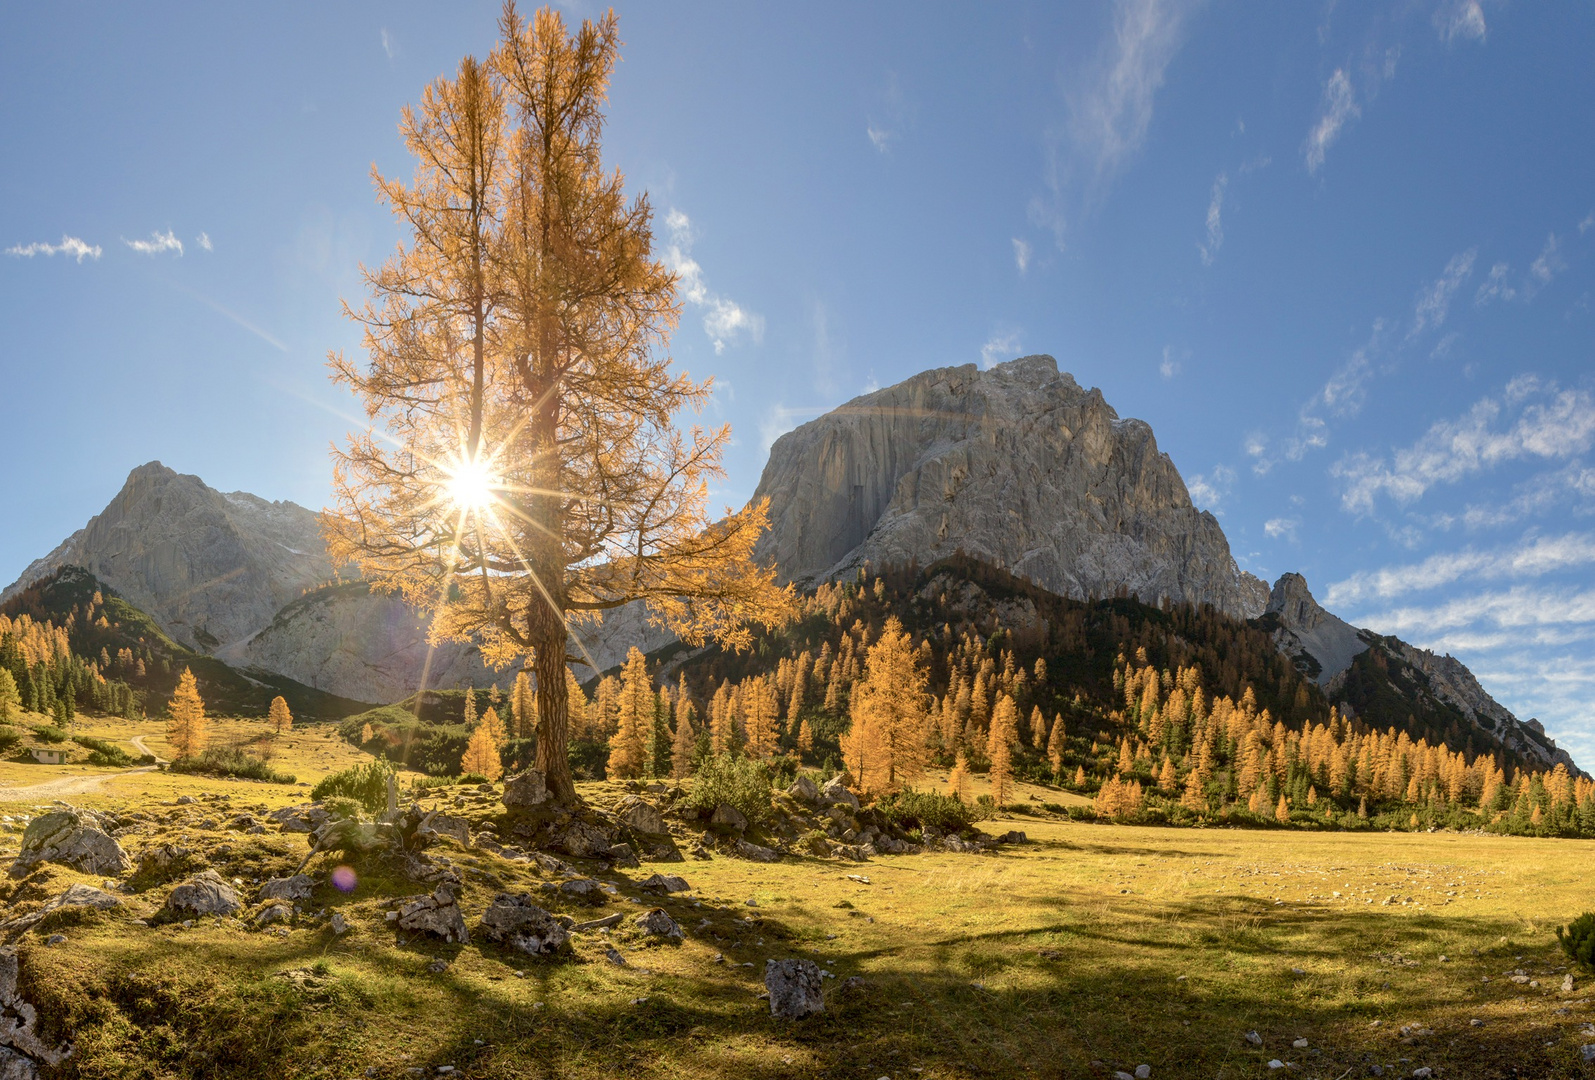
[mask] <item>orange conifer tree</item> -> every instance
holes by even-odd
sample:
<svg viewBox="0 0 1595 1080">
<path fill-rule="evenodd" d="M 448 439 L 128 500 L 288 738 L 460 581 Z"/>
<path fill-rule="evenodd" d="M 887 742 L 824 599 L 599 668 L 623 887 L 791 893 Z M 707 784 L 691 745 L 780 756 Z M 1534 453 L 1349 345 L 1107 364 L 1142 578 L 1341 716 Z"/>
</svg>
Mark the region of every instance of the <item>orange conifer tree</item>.
<svg viewBox="0 0 1595 1080">
<path fill-rule="evenodd" d="M 195 678 L 191 670 L 185 668 L 180 677 L 177 689 L 169 705 L 167 729 L 169 742 L 178 758 L 195 756 L 203 752 L 208 741 L 208 721 Z"/>
</svg>

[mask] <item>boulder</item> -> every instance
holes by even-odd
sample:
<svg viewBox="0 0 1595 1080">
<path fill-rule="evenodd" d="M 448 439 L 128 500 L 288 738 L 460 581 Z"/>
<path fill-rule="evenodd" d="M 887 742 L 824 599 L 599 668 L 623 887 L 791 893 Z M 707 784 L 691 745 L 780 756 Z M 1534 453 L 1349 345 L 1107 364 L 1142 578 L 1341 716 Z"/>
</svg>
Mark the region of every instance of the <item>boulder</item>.
<svg viewBox="0 0 1595 1080">
<path fill-rule="evenodd" d="M 639 868 L 641 864 L 636 854 L 629 844 L 622 843 L 612 845 L 606 854 L 606 858 L 615 866 L 630 868 Z"/>
<path fill-rule="evenodd" d="M 287 901 L 277 900 L 267 904 L 258 911 L 254 917 L 255 925 L 260 927 L 291 920 L 293 916 L 293 908 Z"/>
<path fill-rule="evenodd" d="M 607 896 L 599 882 L 590 878 L 578 877 L 561 882 L 554 886 L 554 890 L 562 897 L 568 900 L 596 905 L 604 903 Z"/>
<path fill-rule="evenodd" d="M 0 1046 L 0 1080 L 40 1080 L 37 1064 L 34 1060 L 8 1047 Z"/>
<path fill-rule="evenodd" d="M 780 853 L 772 849 L 744 840 L 739 840 L 736 846 L 738 854 L 747 859 L 760 862 L 775 862 L 780 860 Z"/>
<path fill-rule="evenodd" d="M 25 870 L 42 862 L 58 863 L 70 866 L 86 874 L 99 875 L 119 874 L 129 869 L 131 864 L 120 844 L 100 828 L 95 818 L 87 812 L 68 807 L 41 815 L 33 820 L 24 832 L 21 849 L 13 871 Z"/>
<path fill-rule="evenodd" d="M 782 1019 L 796 1020 L 824 1012 L 823 990 L 820 969 L 813 961 L 802 959 L 770 960 L 766 962 L 764 985 L 769 992 L 771 1016 Z"/>
<path fill-rule="evenodd" d="M 121 906 L 121 900 L 112 894 L 82 883 L 75 883 L 64 892 L 47 903 L 41 909 L 0 924 L 0 931 L 7 932 L 25 930 L 35 925 L 54 912 L 72 908 L 100 910 L 108 910 Z"/>
<path fill-rule="evenodd" d="M 682 932 L 679 926 L 671 916 L 661 908 L 654 908 L 634 919 L 635 925 L 650 936 L 677 942 L 682 940 Z"/>
<path fill-rule="evenodd" d="M 281 808 L 269 813 L 265 817 L 278 824 L 282 832 L 312 833 L 327 821 L 329 814 L 318 802 Z"/>
<path fill-rule="evenodd" d="M 808 804 L 814 804 L 819 799 L 819 789 L 810 778 L 800 775 L 787 790 L 787 794 L 795 800 Z"/>
<path fill-rule="evenodd" d="M 257 901 L 278 900 L 290 902 L 307 901 L 311 898 L 314 882 L 309 875 L 299 874 L 289 877 L 270 879 L 261 886 L 257 895 Z"/>
<path fill-rule="evenodd" d="M 481 918 L 481 930 L 489 940 L 528 955 L 549 956 L 569 951 L 569 937 L 564 927 L 552 914 L 532 902 L 532 898 L 526 894 L 515 896 L 508 893 L 499 893 Z"/>
<path fill-rule="evenodd" d="M 467 943 L 469 936 L 463 917 L 450 888 L 441 884 L 433 893 L 410 899 L 401 906 L 398 913 L 397 925 L 402 930 L 431 934 L 451 943 Z"/>
<path fill-rule="evenodd" d="M 235 890 L 213 870 L 207 869 L 191 877 L 173 889 L 165 904 L 166 912 L 173 918 L 187 918 L 210 915 L 229 916 L 241 909 L 242 904 Z"/>
<path fill-rule="evenodd" d="M 743 833 L 748 827 L 748 820 L 738 809 L 726 804 L 720 804 L 715 809 L 710 820 L 710 827 L 721 834 Z"/>
<path fill-rule="evenodd" d="M 857 811 L 859 805 L 859 801 L 856 795 L 848 789 L 842 776 L 838 776 L 827 782 L 820 792 L 820 798 L 822 802 L 831 805 L 842 805 Z"/>
<path fill-rule="evenodd" d="M 578 820 L 570 823 L 559 836 L 554 845 L 573 857 L 590 858 L 607 855 L 611 845 L 609 836 L 596 825 Z"/>
<path fill-rule="evenodd" d="M 23 999 L 20 992 L 20 962 L 16 946 L 0 948 L 0 1046 L 11 1048 L 22 1061 L 4 1058 L 4 1067 L 17 1077 L 38 1076 L 33 1062 L 40 1061 L 49 1066 L 59 1066 L 72 1052 L 71 1043 L 52 1047 L 44 1042 L 36 1032 L 37 1012 L 34 1006 Z"/>
<path fill-rule="evenodd" d="M 646 891 L 667 894 L 690 891 L 690 886 L 683 878 L 673 875 L 663 875 L 656 873 L 637 884 L 637 888 Z"/>
<path fill-rule="evenodd" d="M 621 823 L 636 832 L 653 836 L 668 834 L 668 828 L 659 809 L 650 802 L 632 794 L 623 799 L 616 809 L 616 816 Z"/>
<path fill-rule="evenodd" d="M 548 802 L 550 798 L 543 774 L 537 769 L 529 769 L 505 780 L 501 800 L 506 807 L 512 809 L 524 809 L 540 806 Z"/>
<path fill-rule="evenodd" d="M 469 824 L 465 819 L 435 812 L 428 815 L 421 823 L 418 830 L 423 833 L 430 833 L 436 836 L 445 836 L 454 839 L 462 846 L 470 846 L 470 831 Z"/>
</svg>

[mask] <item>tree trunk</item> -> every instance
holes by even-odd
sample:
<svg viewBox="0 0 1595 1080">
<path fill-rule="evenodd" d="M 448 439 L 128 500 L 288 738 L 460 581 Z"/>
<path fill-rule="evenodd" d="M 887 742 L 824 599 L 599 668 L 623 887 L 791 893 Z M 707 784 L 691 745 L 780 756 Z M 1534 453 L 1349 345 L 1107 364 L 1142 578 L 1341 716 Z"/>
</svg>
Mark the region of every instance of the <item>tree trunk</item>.
<svg viewBox="0 0 1595 1080">
<path fill-rule="evenodd" d="M 566 630 L 562 620 L 547 603 L 535 605 L 529 615 L 535 651 L 533 661 L 537 685 L 538 720 L 536 756 L 537 768 L 543 773 L 546 786 L 556 802 L 564 804 L 574 803 L 576 796 L 568 759 L 569 725 L 566 656 Z"/>
</svg>

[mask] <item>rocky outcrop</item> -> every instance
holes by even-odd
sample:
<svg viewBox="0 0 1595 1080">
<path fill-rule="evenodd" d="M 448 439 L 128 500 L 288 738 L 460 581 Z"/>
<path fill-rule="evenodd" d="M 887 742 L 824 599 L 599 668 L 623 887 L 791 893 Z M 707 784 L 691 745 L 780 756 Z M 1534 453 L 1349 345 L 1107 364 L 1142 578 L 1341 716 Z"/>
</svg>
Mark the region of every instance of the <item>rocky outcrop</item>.
<svg viewBox="0 0 1595 1080">
<path fill-rule="evenodd" d="M 32 563 L 0 597 L 1 601 L 64 565 L 84 567 L 153 619 L 176 640 L 206 652 L 248 636 L 304 590 L 329 580 L 334 575 L 314 513 L 291 502 L 268 502 L 248 493 L 218 493 L 196 476 L 180 474 L 156 461 L 133 469 L 121 490 L 104 510 L 45 557 Z"/>
<path fill-rule="evenodd" d="M 1336 689 L 1355 657 L 1369 647 L 1361 631 L 1322 608 L 1313 597 L 1304 578 L 1300 574 L 1288 573 L 1281 576 L 1272 589 L 1263 617 L 1263 624 L 1271 633 L 1280 651 L 1292 659 L 1300 670 L 1324 688 Z"/>
<path fill-rule="evenodd" d="M 771 526 L 757 553 L 777 566 L 783 580 L 808 584 L 836 578 L 863 564 L 926 564 L 959 552 L 1002 567 L 1055 593 L 1075 598 L 1110 596 L 1123 589 L 1143 600 L 1206 603 L 1237 617 L 1255 617 L 1265 605 L 1266 585 L 1238 569 L 1216 518 L 1194 507 L 1178 471 L 1141 420 L 1121 419 L 1096 389 L 1084 390 L 1048 356 L 1029 356 L 981 372 L 973 365 L 931 370 L 851 402 L 777 439 L 754 498 L 769 497 Z"/>
<path fill-rule="evenodd" d="M 100 823 L 91 812 L 67 807 L 38 816 L 28 825 L 13 870 L 16 875 L 41 862 L 57 863 L 70 866 L 86 874 L 107 875 L 124 873 L 131 864 L 120 844 L 100 827 Z"/>
</svg>

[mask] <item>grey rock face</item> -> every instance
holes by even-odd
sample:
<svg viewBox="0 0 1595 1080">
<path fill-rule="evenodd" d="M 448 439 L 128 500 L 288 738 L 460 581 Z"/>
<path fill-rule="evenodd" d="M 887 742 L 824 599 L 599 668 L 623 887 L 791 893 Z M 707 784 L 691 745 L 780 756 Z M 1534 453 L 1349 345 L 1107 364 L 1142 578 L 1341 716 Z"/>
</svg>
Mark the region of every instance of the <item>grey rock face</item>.
<svg viewBox="0 0 1595 1080">
<path fill-rule="evenodd" d="M 433 893 L 412 899 L 401 906 L 397 923 L 399 929 L 432 934 L 450 943 L 467 943 L 469 936 L 463 917 L 451 891 L 441 884 Z"/>
<path fill-rule="evenodd" d="M 690 891 L 690 886 L 683 878 L 673 875 L 664 875 L 656 873 L 638 883 L 637 887 L 642 890 L 666 894 Z"/>
<path fill-rule="evenodd" d="M 635 925 L 645 933 L 652 937 L 678 942 L 682 941 L 682 932 L 679 926 L 671 916 L 661 908 L 654 908 L 634 919 Z"/>
<path fill-rule="evenodd" d="M 831 806 L 845 806 L 857 810 L 859 806 L 858 797 L 847 788 L 843 777 L 837 776 L 828 781 L 820 791 L 820 799 L 823 804 Z"/>
<path fill-rule="evenodd" d="M 499 893 L 482 917 L 481 924 L 482 932 L 489 940 L 530 955 L 549 956 L 569 951 L 569 935 L 553 915 L 533 902 L 530 896 Z"/>
<path fill-rule="evenodd" d="M 771 960 L 766 961 L 765 985 L 770 995 L 771 1015 L 780 1019 L 796 1020 L 824 1012 L 823 989 L 820 970 L 813 961 L 803 959 Z"/>
<path fill-rule="evenodd" d="M 22 870 L 44 861 L 70 865 L 84 873 L 97 875 L 120 874 L 130 867 L 128 856 L 116 840 L 100 829 L 94 816 L 73 807 L 42 814 L 28 825 L 15 866 Z"/>
<path fill-rule="evenodd" d="M 637 796 L 626 796 L 617 807 L 616 815 L 621 823 L 639 833 L 656 836 L 666 834 L 668 829 L 661 812 L 653 804 Z"/>
<path fill-rule="evenodd" d="M 982 372 L 973 365 L 931 370 L 852 402 L 777 439 L 753 499 L 770 497 L 771 530 L 760 542 L 759 557 L 774 561 L 783 580 L 812 583 L 844 575 L 861 565 L 934 561 L 961 551 L 1004 568 L 1058 594 L 1078 598 L 1113 595 L 1122 587 L 1144 600 L 1206 603 L 1237 617 L 1259 614 L 1267 586 L 1238 570 L 1217 519 L 1193 506 L 1182 478 L 1142 420 L 1121 420 L 1097 390 L 1085 391 L 1049 357 L 1032 355 Z"/>
<path fill-rule="evenodd" d="M 1271 591 L 1264 614 L 1276 615 L 1278 626 L 1272 633 L 1279 650 L 1292 658 L 1309 657 L 1311 662 L 1298 660 L 1321 687 L 1337 687 L 1356 656 L 1370 647 L 1359 630 L 1322 608 L 1313 597 L 1304 578 L 1300 574 L 1288 573 L 1280 577 Z"/>
<path fill-rule="evenodd" d="M 555 845 L 559 849 L 574 857 L 588 858 L 606 855 L 610 848 L 612 840 L 604 831 L 595 825 L 582 821 L 573 821 L 564 830 Z"/>
<path fill-rule="evenodd" d="M 308 875 L 300 874 L 289 877 L 270 879 L 260 887 L 257 897 L 257 901 L 278 900 L 291 902 L 298 901 L 308 901 L 311 897 L 315 881 Z"/>
<path fill-rule="evenodd" d="M 166 902 L 166 910 L 176 918 L 214 915 L 229 916 L 240 910 L 242 904 L 235 890 L 213 870 L 206 870 L 195 875 L 173 889 Z"/>
<path fill-rule="evenodd" d="M 36 1061 L 50 1066 L 60 1065 L 72 1052 L 72 1045 L 49 1046 L 36 1033 L 38 1014 L 34 1006 L 22 998 L 20 991 L 20 963 L 17 949 L 13 946 L 0 948 L 0 1047 L 10 1047 L 16 1056 L 0 1059 L 0 1064 L 17 1077 L 37 1077 Z"/>
<path fill-rule="evenodd" d="M 812 804 L 819 798 L 819 789 L 809 777 L 799 776 L 789 788 L 787 792 L 790 797 L 800 802 Z"/>
<path fill-rule="evenodd" d="M 722 833 L 740 833 L 746 830 L 749 823 L 746 817 L 734 807 L 724 804 L 717 806 L 712 815 L 710 821 L 711 828 Z"/>
<path fill-rule="evenodd" d="M 536 769 L 530 769 L 505 780 L 501 800 L 507 808 L 527 808 L 541 805 L 549 800 L 549 795 L 543 774 Z"/>
<path fill-rule="evenodd" d="M 111 910 L 121 905 L 121 900 L 115 896 L 102 890 L 80 883 L 75 883 L 40 909 L 36 911 L 0 924 L 0 931 L 10 932 L 29 928 L 40 922 L 48 915 L 56 911 L 68 908 L 79 908 L 101 910 Z"/>
</svg>

